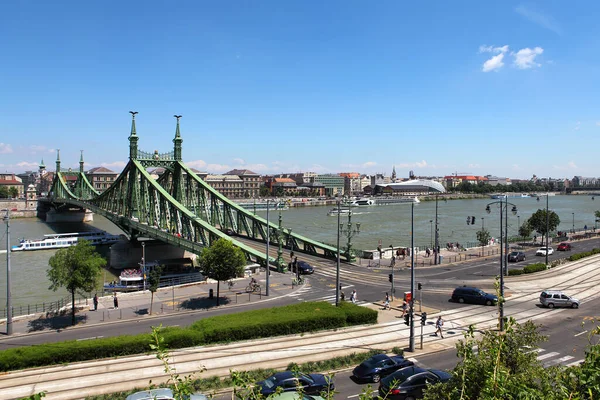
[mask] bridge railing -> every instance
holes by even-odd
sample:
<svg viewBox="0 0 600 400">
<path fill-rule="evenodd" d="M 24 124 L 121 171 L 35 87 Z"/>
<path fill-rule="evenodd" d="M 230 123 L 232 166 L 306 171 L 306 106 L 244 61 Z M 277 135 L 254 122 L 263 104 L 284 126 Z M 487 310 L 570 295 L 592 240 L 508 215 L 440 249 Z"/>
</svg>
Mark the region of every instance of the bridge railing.
<svg viewBox="0 0 600 400">
<path fill-rule="evenodd" d="M 18 305 L 11 307 L 12 313 L 12 317 L 15 317 L 27 315 L 32 315 L 40 313 L 51 313 L 59 311 L 63 308 L 71 305 L 71 296 L 52 301 L 33 304 Z M 89 304 L 89 298 L 80 296 L 77 296 L 75 300 L 76 306 L 87 305 Z M 0 309 L 0 320 L 6 320 L 7 316 L 7 309 Z"/>
</svg>

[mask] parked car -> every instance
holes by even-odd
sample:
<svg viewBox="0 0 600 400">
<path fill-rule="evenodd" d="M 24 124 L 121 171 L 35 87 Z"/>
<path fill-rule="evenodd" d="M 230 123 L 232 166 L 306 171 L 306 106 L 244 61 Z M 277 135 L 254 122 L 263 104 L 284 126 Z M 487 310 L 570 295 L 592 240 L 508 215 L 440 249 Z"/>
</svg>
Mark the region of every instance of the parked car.
<svg viewBox="0 0 600 400">
<path fill-rule="evenodd" d="M 137 392 L 130 395 L 126 397 L 126 400 L 174 400 L 174 395 L 173 391 L 169 388 L 161 388 L 157 389 L 154 389 Z M 198 395 L 190 395 L 185 397 L 185 399 L 192 400 L 208 400 L 207 396 L 200 394 Z"/>
<path fill-rule="evenodd" d="M 309 374 L 297 373 L 290 371 L 286 371 L 277 373 L 266 379 L 256 383 L 260 386 L 262 395 L 267 396 L 275 392 L 279 386 L 282 388 L 284 392 L 294 392 L 301 388 L 304 393 L 311 395 L 315 394 L 318 395 L 323 391 L 333 391 L 335 387 L 333 381 L 328 377 L 322 374 Z"/>
<path fill-rule="evenodd" d="M 452 294 L 451 299 L 456 302 L 461 303 L 481 304 L 486 305 L 496 305 L 498 300 L 496 295 L 491 294 L 487 293 L 480 289 L 473 287 L 462 286 L 455 289 Z"/>
<path fill-rule="evenodd" d="M 518 251 L 514 251 L 508 254 L 508 261 L 511 262 L 515 262 L 524 261 L 526 257 L 525 253 L 523 252 Z"/>
<path fill-rule="evenodd" d="M 571 244 L 563 242 L 564 243 L 560 243 L 557 247 L 557 251 L 571 251 Z"/>
<path fill-rule="evenodd" d="M 539 299 L 542 306 L 550 308 L 561 307 L 565 307 L 578 308 L 580 304 L 579 300 L 575 298 L 571 297 L 567 295 L 561 291 L 557 290 L 544 290 L 540 295 Z"/>
<path fill-rule="evenodd" d="M 292 392 L 284 392 L 279 394 L 270 396 L 270 400 L 325 400 L 323 397 L 315 395 L 308 395 L 304 393 Z"/>
<path fill-rule="evenodd" d="M 293 263 L 292 262 L 293 273 L 294 271 L 295 273 L 297 268 L 299 272 L 301 274 L 312 274 L 314 273 L 314 269 L 311 265 L 304 261 L 297 261 L 295 266 L 295 268 Z"/>
<path fill-rule="evenodd" d="M 536 256 L 545 256 L 547 251 L 548 256 L 549 255 L 552 255 L 554 251 L 552 247 L 541 247 L 535 252 Z"/>
<path fill-rule="evenodd" d="M 353 369 L 353 377 L 361 381 L 379 382 L 380 379 L 398 370 L 398 369 L 413 365 L 415 364 L 401 356 L 394 356 L 390 357 L 385 354 L 378 354 L 366 360 Z"/>
<path fill-rule="evenodd" d="M 415 366 L 410 366 L 399 370 L 385 378 L 381 380 L 379 388 L 379 397 L 387 399 L 396 400 L 415 399 L 422 398 L 427 385 L 434 384 L 441 382 L 446 382 L 451 379 L 452 375 L 445 371 L 433 369 L 426 369 Z"/>
</svg>

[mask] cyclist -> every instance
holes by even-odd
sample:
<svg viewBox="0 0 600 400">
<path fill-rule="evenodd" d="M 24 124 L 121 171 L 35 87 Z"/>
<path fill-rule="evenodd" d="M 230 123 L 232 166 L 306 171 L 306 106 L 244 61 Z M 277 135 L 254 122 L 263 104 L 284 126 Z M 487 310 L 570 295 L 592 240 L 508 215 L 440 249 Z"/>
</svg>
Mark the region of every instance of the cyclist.
<svg viewBox="0 0 600 400">
<path fill-rule="evenodd" d="M 254 277 L 252 277 L 250 283 L 251 288 L 254 289 L 258 284 L 258 283 Z"/>
</svg>

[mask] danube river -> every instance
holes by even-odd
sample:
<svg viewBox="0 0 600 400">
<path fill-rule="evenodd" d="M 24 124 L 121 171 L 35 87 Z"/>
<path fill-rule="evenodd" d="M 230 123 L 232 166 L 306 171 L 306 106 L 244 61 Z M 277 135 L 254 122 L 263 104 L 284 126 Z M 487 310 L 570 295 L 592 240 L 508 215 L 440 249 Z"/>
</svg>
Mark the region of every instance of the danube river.
<svg viewBox="0 0 600 400">
<path fill-rule="evenodd" d="M 355 223 L 360 223 L 360 233 L 351 238 L 355 249 L 375 249 L 380 242 L 383 247 L 409 245 L 411 234 L 411 203 L 353 208 L 352 230 L 356 229 Z M 449 242 L 467 245 L 476 242 L 476 232 L 484 224 L 494 238 L 499 238 L 500 212 L 498 205 L 491 205 L 491 214 L 486 213 L 486 204 L 500 200 L 484 199 L 438 201 L 439 245 L 443 247 Z M 55 249 L 29 252 L 11 252 L 12 303 L 17 306 L 58 300 L 69 295 L 64 289 L 54 292 L 48 289 L 49 283 L 46 276 L 49 258 L 54 254 Z M 337 216 L 327 216 L 330 206 L 292 208 L 281 212 L 284 228 L 291 228 L 293 232 L 330 244 L 336 244 Z M 549 208 L 559 215 L 561 222 L 558 230 L 568 231 L 575 227 L 577 231 L 594 228 L 594 211 L 600 210 L 600 198 L 593 200 L 591 196 L 575 196 L 557 195 L 549 197 Z M 64 224 L 51 226 L 37 219 L 11 219 L 11 245 L 16 245 L 19 238 L 38 238 L 46 234 L 57 232 L 74 232 L 90 229 L 86 224 Z M 415 245 L 423 248 L 431 245 L 434 239 L 436 201 L 428 201 L 414 204 L 414 225 Z M 517 206 L 517 215 L 508 214 L 508 230 L 510 236 L 517 236 L 518 227 L 538 209 L 546 207 L 546 197 L 541 197 L 539 201 L 534 197 L 524 198 L 509 198 L 508 202 Z M 0 316 L 6 304 L 6 254 L 0 254 Z M 89 225 L 116 234 L 122 233 L 116 226 L 100 216 L 94 216 L 95 221 Z M 6 249 L 5 224 L 0 239 L 0 249 Z M 269 217 L 272 222 L 278 221 L 279 211 L 270 211 Z M 475 216 L 475 225 L 466 225 L 467 216 Z M 349 217 L 340 216 L 346 230 Z M 117 277 L 107 272 L 106 280 L 111 281 Z M 266 217 L 266 211 L 259 211 L 260 216 Z M 347 241 L 342 235 L 341 246 Z"/>
</svg>

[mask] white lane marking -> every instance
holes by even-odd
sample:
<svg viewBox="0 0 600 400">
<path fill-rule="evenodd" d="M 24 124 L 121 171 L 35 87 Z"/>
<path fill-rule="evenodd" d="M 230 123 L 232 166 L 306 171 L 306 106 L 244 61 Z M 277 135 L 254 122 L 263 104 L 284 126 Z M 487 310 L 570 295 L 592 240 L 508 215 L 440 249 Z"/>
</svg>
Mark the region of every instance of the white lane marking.
<svg viewBox="0 0 600 400">
<path fill-rule="evenodd" d="M 542 360 L 559 355 L 561 353 L 555 352 L 551 352 L 543 355 L 540 355 L 536 358 L 541 361 Z"/>
<path fill-rule="evenodd" d="M 588 332 L 587 330 L 584 331 L 574 335 L 574 337 L 576 337 L 584 334 Z"/>
<path fill-rule="evenodd" d="M 568 367 L 573 366 L 581 364 L 584 360 L 582 359 L 575 361 L 565 365 Z"/>
<path fill-rule="evenodd" d="M 417 363 L 417 359 L 413 358 L 410 358 L 406 359 L 414 363 Z"/>
<path fill-rule="evenodd" d="M 567 355 L 558 359 L 548 361 L 544 363 L 543 362 L 543 367 L 547 368 L 548 367 L 554 365 L 560 364 L 566 361 L 573 359 L 575 357 Z"/>
<path fill-rule="evenodd" d="M 76 339 L 76 341 L 81 341 L 92 340 L 102 338 L 105 336 L 97 336 L 95 337 L 84 338 Z"/>
<path fill-rule="evenodd" d="M 356 395 L 351 395 L 346 398 L 354 398 L 359 396 L 361 394 L 354 394 Z"/>
<path fill-rule="evenodd" d="M 526 354 L 533 353 L 540 353 L 545 350 L 538 348 L 536 349 L 525 352 Z"/>
</svg>

